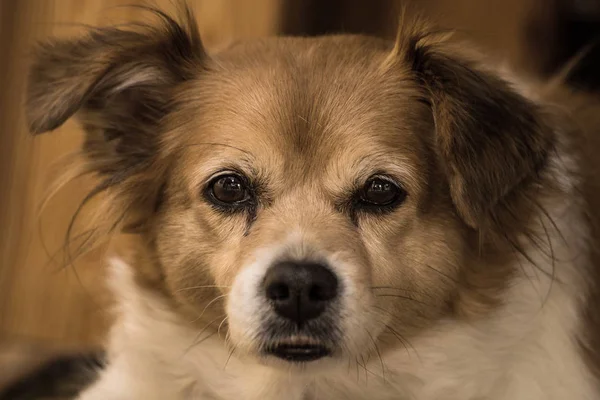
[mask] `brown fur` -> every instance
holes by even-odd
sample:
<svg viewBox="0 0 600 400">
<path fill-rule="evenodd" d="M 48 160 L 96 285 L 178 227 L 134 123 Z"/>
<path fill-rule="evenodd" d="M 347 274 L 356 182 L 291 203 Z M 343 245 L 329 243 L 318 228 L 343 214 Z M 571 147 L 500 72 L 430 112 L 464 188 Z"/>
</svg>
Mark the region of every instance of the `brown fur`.
<svg viewBox="0 0 600 400">
<path fill-rule="evenodd" d="M 133 228 L 137 252 L 132 258 L 140 283 L 165 297 L 173 308 L 197 325 L 226 330 L 224 304 L 234 277 L 258 248 L 280 241 L 297 228 L 306 234 L 308 246 L 298 257 L 311 258 L 323 253 L 340 253 L 343 260 L 361 266 L 352 279 L 364 283 L 363 290 L 377 297 L 377 310 L 388 329 L 378 340 L 384 348 L 398 347 L 394 335 L 410 338 L 444 318 L 479 319 L 497 307 L 526 245 L 547 246 L 543 229 L 531 230 L 532 218 L 540 214 L 539 203 L 559 190 L 551 182 L 548 159 L 557 144 L 545 113 L 436 32 L 403 27 L 395 48 L 388 41 L 358 36 L 334 36 L 317 39 L 275 38 L 235 45 L 219 54 L 206 56 L 189 13 L 181 26 L 162 14 L 163 26 L 134 32 L 115 29 L 97 30 L 82 40 L 54 42 L 41 48 L 32 70 L 27 111 L 34 134 L 54 129 L 77 112 L 85 131 L 88 169 L 102 178 L 97 192 L 106 192 L 117 205 L 107 217 L 110 226 Z M 250 214 L 226 215 L 210 206 L 200 194 L 213 173 L 225 169 L 240 170 L 255 184 L 260 205 Z M 392 175 L 408 193 L 406 203 L 387 215 L 367 215 L 352 211 L 347 199 L 371 175 L 383 172 Z M 594 338 L 586 341 L 594 349 L 599 347 Z"/>
</svg>

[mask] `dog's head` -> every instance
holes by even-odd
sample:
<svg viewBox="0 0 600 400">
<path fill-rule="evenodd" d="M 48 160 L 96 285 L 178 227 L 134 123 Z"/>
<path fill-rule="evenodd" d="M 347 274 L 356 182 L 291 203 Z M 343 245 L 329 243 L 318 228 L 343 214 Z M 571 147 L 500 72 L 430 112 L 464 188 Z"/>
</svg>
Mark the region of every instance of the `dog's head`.
<svg viewBox="0 0 600 400">
<path fill-rule="evenodd" d="M 101 179 L 97 191 L 108 193 L 113 211 L 106 218 L 144 238 L 143 261 L 137 271 L 159 295 L 171 301 L 175 310 L 209 329 L 223 329 L 237 354 L 246 354 L 268 362 L 309 365 L 355 359 L 371 352 L 397 348 L 445 318 L 477 318 L 494 308 L 512 275 L 519 243 L 537 212 L 535 199 L 541 195 L 553 139 L 535 104 L 515 92 L 506 82 L 463 57 L 438 34 L 403 26 L 395 43 L 361 36 L 336 36 L 316 38 L 273 38 L 238 44 L 211 56 L 204 50 L 192 16 L 188 13 L 181 24 L 160 13 L 163 25 L 135 31 L 99 28 L 80 40 L 51 42 L 41 46 L 31 72 L 27 109 L 32 132 L 52 131 L 76 113 L 86 133 L 84 148 L 87 169 Z"/>
</svg>

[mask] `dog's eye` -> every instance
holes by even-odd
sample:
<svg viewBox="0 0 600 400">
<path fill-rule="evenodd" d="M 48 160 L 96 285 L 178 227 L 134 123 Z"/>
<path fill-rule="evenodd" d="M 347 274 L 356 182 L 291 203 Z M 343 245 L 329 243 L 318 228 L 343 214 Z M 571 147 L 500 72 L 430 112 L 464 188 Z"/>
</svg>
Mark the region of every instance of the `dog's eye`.
<svg viewBox="0 0 600 400">
<path fill-rule="evenodd" d="M 245 181 L 241 176 L 234 174 L 228 174 L 226 175 L 222 175 L 213 179 L 209 186 L 209 195 L 215 200 L 223 204 L 232 205 L 241 203 L 248 199 L 249 199 L 249 191 Z"/>
<path fill-rule="evenodd" d="M 389 179 L 377 177 L 375 177 L 368 180 L 363 188 L 361 195 L 361 200 L 364 204 L 372 206 L 392 206 L 398 204 L 404 200 L 406 196 L 406 192 L 395 183 Z"/>
</svg>

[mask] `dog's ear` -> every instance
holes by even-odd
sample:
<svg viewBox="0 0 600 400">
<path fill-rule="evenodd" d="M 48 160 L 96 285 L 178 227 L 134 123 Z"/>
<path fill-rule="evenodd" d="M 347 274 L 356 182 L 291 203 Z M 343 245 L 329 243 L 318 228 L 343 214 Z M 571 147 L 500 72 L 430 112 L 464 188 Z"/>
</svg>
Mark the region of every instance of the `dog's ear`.
<svg viewBox="0 0 600 400">
<path fill-rule="evenodd" d="M 158 10 L 152 10 L 162 22 L 156 26 L 132 25 L 135 29 L 104 28 L 91 30 L 85 38 L 77 40 L 56 40 L 39 45 L 34 55 L 34 61 L 30 71 L 26 103 L 26 114 L 32 134 L 40 134 L 57 128 L 73 115 L 77 114 L 86 132 L 84 151 L 95 172 L 106 175 L 134 167 L 148 159 L 157 148 L 157 125 L 168 111 L 171 103 L 172 90 L 180 83 L 193 77 L 203 65 L 205 54 L 193 15 L 186 8 L 181 23 Z"/>
<path fill-rule="evenodd" d="M 478 229 L 498 218 L 498 211 L 515 205 L 522 190 L 538 180 L 554 144 L 554 133 L 547 126 L 537 105 L 512 89 L 508 83 L 474 63 L 458 57 L 456 52 L 435 33 L 427 34 L 421 28 L 400 32 L 396 51 L 400 51 L 423 89 L 423 98 L 431 107 L 435 129 L 435 149 L 439 162 L 448 178 L 451 197 L 459 214 L 469 226 Z"/>
</svg>

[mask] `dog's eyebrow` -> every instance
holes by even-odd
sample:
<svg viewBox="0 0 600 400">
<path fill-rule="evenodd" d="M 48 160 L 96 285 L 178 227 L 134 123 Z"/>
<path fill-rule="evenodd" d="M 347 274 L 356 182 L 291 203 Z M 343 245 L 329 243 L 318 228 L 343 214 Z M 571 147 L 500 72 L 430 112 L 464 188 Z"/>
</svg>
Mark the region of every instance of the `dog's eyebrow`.
<svg viewBox="0 0 600 400">
<path fill-rule="evenodd" d="M 209 142 L 199 142 L 197 143 L 192 143 L 184 145 L 184 147 L 201 146 L 221 146 L 226 147 L 237 150 L 251 157 L 251 153 L 247 151 L 231 145 L 223 143 Z"/>
<path fill-rule="evenodd" d="M 380 170 L 389 171 L 400 176 L 413 175 L 417 172 L 415 167 L 411 161 L 411 158 L 401 154 L 399 151 L 387 150 L 378 150 L 380 151 L 370 152 L 355 160 L 352 166 L 354 170 L 361 174 L 376 170 Z"/>
<path fill-rule="evenodd" d="M 195 172 L 201 181 L 207 181 L 216 174 L 226 171 L 236 172 L 245 175 L 253 180 L 260 180 L 262 175 L 260 170 L 257 169 L 253 161 L 254 159 L 251 153 L 243 150 L 242 156 L 234 158 L 214 157 L 198 166 L 199 168 Z"/>
<path fill-rule="evenodd" d="M 376 157 L 365 157 L 355 164 L 355 177 L 364 180 L 373 175 L 389 175 L 397 179 L 401 183 L 406 185 L 410 188 L 419 190 L 427 185 L 427 180 L 425 174 L 419 172 L 417 168 L 407 159 L 403 162 L 398 160 L 398 155 L 391 153 L 387 154 L 393 161 L 381 162 L 378 158 L 383 154 L 377 154 Z"/>
</svg>

